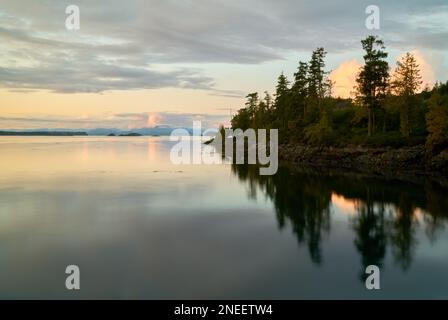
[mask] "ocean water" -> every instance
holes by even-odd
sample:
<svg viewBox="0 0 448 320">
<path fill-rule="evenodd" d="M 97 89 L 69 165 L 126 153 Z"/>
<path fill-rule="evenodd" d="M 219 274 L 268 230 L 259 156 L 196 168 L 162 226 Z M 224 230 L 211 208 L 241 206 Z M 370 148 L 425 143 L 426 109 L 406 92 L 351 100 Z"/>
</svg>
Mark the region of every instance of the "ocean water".
<svg viewBox="0 0 448 320">
<path fill-rule="evenodd" d="M 281 167 L 275 176 L 259 176 L 257 166 L 233 165 L 173 165 L 168 157 L 173 143 L 166 137 L 0 137 L 0 298 L 76 299 L 331 299 L 448 298 L 448 230 L 448 191 L 432 181 L 422 181 L 418 183 L 379 179 L 351 173 L 316 171 L 304 168 Z M 367 290 L 365 269 L 368 265 L 377 265 L 381 271 L 381 290 Z M 80 290 L 66 290 L 67 265 L 77 265 L 80 269 Z"/>
</svg>

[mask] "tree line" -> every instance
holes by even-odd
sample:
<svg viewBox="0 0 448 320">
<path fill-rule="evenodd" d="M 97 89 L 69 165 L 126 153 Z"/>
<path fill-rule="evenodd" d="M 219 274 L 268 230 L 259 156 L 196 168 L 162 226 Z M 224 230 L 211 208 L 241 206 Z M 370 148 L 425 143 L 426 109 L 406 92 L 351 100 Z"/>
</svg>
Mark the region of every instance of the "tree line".
<svg viewBox="0 0 448 320">
<path fill-rule="evenodd" d="M 280 143 L 301 143 L 313 145 L 354 145 L 399 146 L 426 143 L 427 152 L 433 153 L 448 145 L 448 82 L 435 84 L 432 88 L 426 87 L 421 91 L 422 83 L 421 70 L 413 54 L 406 53 L 392 71 L 386 59 L 388 56 L 383 41 L 375 36 L 369 36 L 361 42 L 364 53 L 364 64 L 358 72 L 354 89 L 354 98 L 346 99 L 333 96 L 332 90 L 335 84 L 329 77 L 329 73 L 325 68 L 325 58 L 327 53 L 323 47 L 314 50 L 308 62 L 300 61 L 292 82 L 282 72 L 278 78 L 275 95 L 264 92 L 262 97 L 256 92 L 248 94 L 246 103 L 231 119 L 232 128 L 279 129 Z"/>
</svg>

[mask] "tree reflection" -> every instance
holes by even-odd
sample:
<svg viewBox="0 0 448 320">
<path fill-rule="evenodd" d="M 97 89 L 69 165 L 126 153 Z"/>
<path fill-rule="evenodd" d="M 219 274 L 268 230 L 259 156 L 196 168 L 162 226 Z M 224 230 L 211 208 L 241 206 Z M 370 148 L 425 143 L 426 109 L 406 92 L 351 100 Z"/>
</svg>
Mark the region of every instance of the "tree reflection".
<svg viewBox="0 0 448 320">
<path fill-rule="evenodd" d="M 431 182 L 419 184 L 394 180 L 385 180 L 352 174 L 344 175 L 339 173 L 291 170 L 287 168 L 280 168 L 275 176 L 260 176 L 256 165 L 232 165 L 232 172 L 242 181 L 248 184 L 248 195 L 252 200 L 261 194 L 273 201 L 279 227 L 282 229 L 290 225 L 300 245 L 306 244 L 312 261 L 317 264 L 323 263 L 322 240 L 330 231 L 332 207 L 332 195 L 338 195 L 354 204 L 357 212 L 350 219 L 350 226 L 354 233 L 354 245 L 361 257 L 361 279 L 365 279 L 365 268 L 369 265 L 383 266 L 388 245 L 394 261 L 405 271 L 410 268 L 417 245 L 416 234 L 418 228 L 425 227 L 425 232 L 432 241 L 436 241 L 438 232 L 443 229 L 448 217 L 448 201 L 445 195 L 447 190 Z"/>
<path fill-rule="evenodd" d="M 383 260 L 385 256 L 386 248 L 385 212 L 383 205 L 375 206 L 371 196 L 370 189 L 367 187 L 365 202 L 362 202 L 358 207 L 357 214 L 354 219 L 353 228 L 356 234 L 355 241 L 355 245 L 362 258 L 362 262 L 361 279 L 365 280 L 365 271 L 368 265 L 375 265 L 381 268 L 383 264 Z"/>
<path fill-rule="evenodd" d="M 258 167 L 249 165 L 232 165 L 232 170 L 238 177 L 242 181 L 247 181 L 249 186 L 249 198 L 256 198 L 258 189 L 274 203 L 279 226 L 282 230 L 289 223 L 300 244 L 305 243 L 307 244 L 312 261 L 317 264 L 322 263 L 322 252 L 321 245 L 323 234 L 330 231 L 330 215 L 331 193 L 330 191 L 323 192 L 323 187 L 319 178 L 309 176 L 304 179 L 295 179 L 295 176 L 291 176 L 289 171 L 281 168 L 275 176 L 260 176 Z"/>
<path fill-rule="evenodd" d="M 395 219 L 392 220 L 391 239 L 393 253 L 397 262 L 400 263 L 403 270 L 407 270 L 410 266 L 412 261 L 413 252 L 416 245 L 415 233 L 418 225 L 418 218 L 413 216 L 416 209 L 412 204 L 409 194 L 402 193 L 399 198 L 399 204 L 395 215 Z"/>
</svg>

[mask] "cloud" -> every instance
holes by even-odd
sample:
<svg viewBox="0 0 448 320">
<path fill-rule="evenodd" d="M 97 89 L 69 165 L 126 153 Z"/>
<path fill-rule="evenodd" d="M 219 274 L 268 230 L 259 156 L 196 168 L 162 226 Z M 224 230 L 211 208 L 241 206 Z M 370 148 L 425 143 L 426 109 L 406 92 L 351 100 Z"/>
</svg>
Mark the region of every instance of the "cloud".
<svg viewBox="0 0 448 320">
<path fill-rule="evenodd" d="M 333 89 L 333 96 L 347 98 L 351 97 L 356 83 L 356 78 L 360 68 L 363 65 L 355 59 L 351 59 L 353 60 L 346 61 L 342 63 L 334 70 L 330 73 L 329 78 L 335 83 Z"/>
<path fill-rule="evenodd" d="M 319 46 L 324 46 L 329 53 L 351 53 L 360 51 L 360 39 L 372 32 L 364 28 L 365 8 L 371 2 L 366 0 L 348 0 L 320 2 L 313 0 L 285 0 L 281 1 L 261 0 L 204 0 L 188 1 L 166 0 L 120 0 L 77 1 L 81 14 L 81 29 L 77 33 L 65 30 L 65 7 L 71 3 L 66 1 L 50 0 L 39 2 L 32 0 L 13 1 L 0 0 L 0 40 L 2 44 L 0 51 L 0 86 L 8 88 L 31 89 L 43 89 L 58 92 L 101 92 L 107 90 L 151 89 L 164 87 L 191 88 L 207 90 L 212 94 L 234 95 L 231 89 L 219 90 L 214 81 L 215 75 L 207 74 L 206 64 L 257 64 L 284 59 L 294 52 L 309 52 Z M 429 0 L 424 2 L 416 0 L 402 1 L 376 0 L 381 12 L 381 29 L 377 32 L 390 48 L 401 51 L 408 46 L 444 52 L 448 47 L 446 21 L 448 17 L 448 7 L 445 0 Z M 159 71 L 168 65 L 171 71 Z"/>
<path fill-rule="evenodd" d="M 353 97 L 354 92 L 354 88 L 356 84 L 356 78 L 362 64 L 357 59 L 352 59 L 341 63 L 337 68 L 330 73 L 329 78 L 335 83 L 333 89 L 333 96 L 347 98 Z M 414 56 L 420 69 L 420 73 L 422 77 L 422 89 L 426 86 L 432 87 L 437 80 L 433 66 L 434 65 L 441 65 L 440 59 L 426 57 L 423 53 L 418 50 L 410 51 Z M 405 52 L 397 58 L 397 62 L 405 56 Z M 396 67 L 392 64 L 391 69 L 391 75 Z"/>
<path fill-rule="evenodd" d="M 214 87 L 214 82 L 212 78 L 201 75 L 192 70 L 182 70 L 171 72 L 161 72 L 145 68 L 141 68 L 130 66 L 119 66 L 112 64 L 106 63 L 96 60 L 93 57 L 89 60 L 84 60 L 78 63 L 75 69 L 68 61 L 59 59 L 46 66 L 37 68 L 30 67 L 16 68 L 0 68 L 0 85 L 5 88 L 24 89 L 40 89 L 63 93 L 86 92 L 101 92 L 107 90 L 120 90 L 151 89 L 171 87 L 210 90 Z"/>
<path fill-rule="evenodd" d="M 199 113 L 174 113 L 166 112 L 158 113 L 148 112 L 150 113 L 143 112 L 141 113 L 121 113 L 113 115 L 116 118 L 126 119 L 127 122 L 126 127 L 131 128 L 151 127 L 158 126 L 183 127 L 192 127 L 193 121 L 201 121 L 203 127 L 217 127 L 221 124 L 227 124 L 229 121 L 229 115 L 223 114 L 214 115 Z"/>
<path fill-rule="evenodd" d="M 215 89 L 210 92 L 210 95 L 225 97 L 238 98 L 243 98 L 248 94 L 240 90 L 227 90 Z"/>
</svg>

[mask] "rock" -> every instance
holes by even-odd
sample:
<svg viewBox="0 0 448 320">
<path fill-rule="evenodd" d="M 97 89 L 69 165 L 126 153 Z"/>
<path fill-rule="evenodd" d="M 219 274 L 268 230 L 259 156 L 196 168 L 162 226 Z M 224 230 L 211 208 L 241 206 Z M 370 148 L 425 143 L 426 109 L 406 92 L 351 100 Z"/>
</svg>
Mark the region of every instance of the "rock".
<svg viewBox="0 0 448 320">
<path fill-rule="evenodd" d="M 316 147 L 300 145 L 281 145 L 279 148 L 279 157 L 282 161 L 320 167 L 327 167 L 353 169 L 382 173 L 400 172 L 419 173 L 441 173 L 448 176 L 448 149 L 442 152 L 428 160 L 426 157 L 424 145 L 400 148 L 396 149 L 392 148 L 364 148 L 359 146 L 339 148 L 331 147 Z"/>
</svg>

